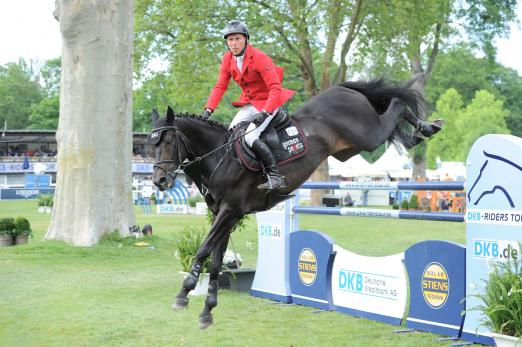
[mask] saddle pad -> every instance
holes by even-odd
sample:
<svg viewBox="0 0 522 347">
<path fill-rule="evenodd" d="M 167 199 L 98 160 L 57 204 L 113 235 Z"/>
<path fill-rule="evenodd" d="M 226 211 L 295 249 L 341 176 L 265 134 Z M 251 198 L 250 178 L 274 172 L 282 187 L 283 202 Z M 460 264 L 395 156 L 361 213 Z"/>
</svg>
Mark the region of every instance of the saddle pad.
<svg viewBox="0 0 522 347">
<path fill-rule="evenodd" d="M 292 119 L 286 126 L 276 129 L 279 140 L 279 143 L 276 149 L 272 148 L 274 154 L 277 160 L 278 166 L 282 166 L 306 154 L 308 150 L 308 144 L 307 139 L 299 125 Z M 234 149 L 242 164 L 249 170 L 255 172 L 260 171 L 262 167 L 260 162 L 256 157 L 252 150 L 245 144 L 242 137 L 235 141 Z M 242 127 L 241 132 L 243 135 L 246 129 Z M 266 135 L 264 134 L 261 137 L 262 141 Z"/>
</svg>

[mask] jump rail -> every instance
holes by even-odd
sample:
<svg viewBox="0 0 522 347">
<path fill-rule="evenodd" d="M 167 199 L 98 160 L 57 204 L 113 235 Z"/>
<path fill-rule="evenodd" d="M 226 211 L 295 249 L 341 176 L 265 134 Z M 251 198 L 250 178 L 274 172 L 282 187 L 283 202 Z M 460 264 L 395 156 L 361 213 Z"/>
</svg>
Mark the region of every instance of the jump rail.
<svg viewBox="0 0 522 347">
<path fill-rule="evenodd" d="M 426 182 L 405 182 L 398 181 L 394 182 L 306 182 L 299 188 L 304 189 L 327 189 L 350 190 L 426 190 L 449 191 L 461 191 L 465 189 L 465 182 L 461 181 Z"/>
</svg>

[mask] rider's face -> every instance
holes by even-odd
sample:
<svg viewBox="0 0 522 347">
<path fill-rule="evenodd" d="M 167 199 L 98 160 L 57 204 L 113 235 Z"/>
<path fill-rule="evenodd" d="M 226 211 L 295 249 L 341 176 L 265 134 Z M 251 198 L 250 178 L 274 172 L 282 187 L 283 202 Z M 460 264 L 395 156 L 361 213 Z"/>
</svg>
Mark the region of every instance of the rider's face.
<svg viewBox="0 0 522 347">
<path fill-rule="evenodd" d="M 235 55 L 239 54 L 243 49 L 245 46 L 246 42 L 246 38 L 244 35 L 240 34 L 231 34 L 227 36 L 226 41 L 227 45 L 231 52 Z"/>
</svg>

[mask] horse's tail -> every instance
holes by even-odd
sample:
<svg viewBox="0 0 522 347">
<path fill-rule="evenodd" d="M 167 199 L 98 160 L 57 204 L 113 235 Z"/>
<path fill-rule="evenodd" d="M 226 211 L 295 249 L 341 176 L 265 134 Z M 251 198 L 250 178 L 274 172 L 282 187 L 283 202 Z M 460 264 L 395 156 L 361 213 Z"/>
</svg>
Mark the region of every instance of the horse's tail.
<svg viewBox="0 0 522 347">
<path fill-rule="evenodd" d="M 364 95 L 369 101 L 379 114 L 384 113 L 388 108 L 393 97 L 401 99 L 406 105 L 408 114 L 400 118 L 389 140 L 397 144 L 401 143 L 407 148 L 412 147 L 415 143 L 410 124 L 420 121 L 426 120 L 426 113 L 425 108 L 426 102 L 422 95 L 418 92 L 408 88 L 409 84 L 402 86 L 396 83 L 388 81 L 383 78 L 366 81 L 343 82 L 340 85 L 347 88 L 355 90 Z M 409 122 L 404 118 L 410 118 Z"/>
</svg>

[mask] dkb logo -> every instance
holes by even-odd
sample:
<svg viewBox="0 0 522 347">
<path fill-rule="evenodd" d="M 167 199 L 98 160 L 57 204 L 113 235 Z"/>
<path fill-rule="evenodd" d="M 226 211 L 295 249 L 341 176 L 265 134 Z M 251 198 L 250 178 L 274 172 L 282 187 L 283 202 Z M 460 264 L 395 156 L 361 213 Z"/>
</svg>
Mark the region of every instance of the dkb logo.
<svg viewBox="0 0 522 347">
<path fill-rule="evenodd" d="M 447 272 L 441 264 L 434 262 L 427 265 L 423 273 L 422 282 L 422 291 L 424 299 L 429 306 L 434 309 L 439 309 L 445 304 L 449 295 L 449 281 Z"/>
<path fill-rule="evenodd" d="M 315 255 L 313 251 L 308 248 L 304 248 L 301 252 L 299 256 L 298 263 L 299 277 L 303 284 L 307 286 L 311 286 L 314 283 L 317 276 L 317 260 Z"/>
</svg>

